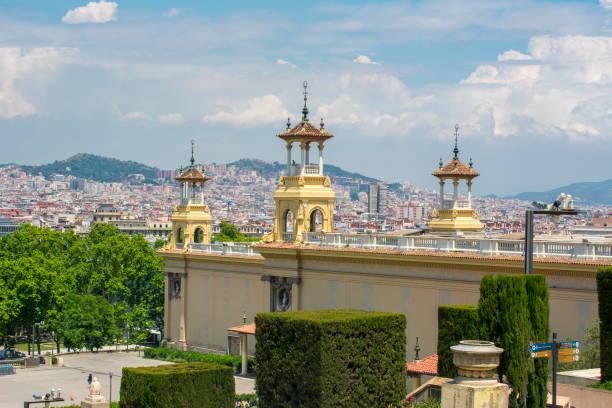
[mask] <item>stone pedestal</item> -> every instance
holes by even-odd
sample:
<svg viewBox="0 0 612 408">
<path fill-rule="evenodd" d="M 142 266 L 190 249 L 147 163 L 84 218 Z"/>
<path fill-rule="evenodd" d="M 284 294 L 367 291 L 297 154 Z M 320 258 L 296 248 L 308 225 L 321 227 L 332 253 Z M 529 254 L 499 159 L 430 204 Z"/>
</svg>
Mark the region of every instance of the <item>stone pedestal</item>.
<svg viewBox="0 0 612 408">
<path fill-rule="evenodd" d="M 465 383 L 459 382 L 456 380 L 442 385 L 442 393 L 441 404 L 442 408 L 508 408 L 508 401 L 509 387 L 505 384 L 499 383 L 496 381 L 485 381 Z"/>
<path fill-rule="evenodd" d="M 450 348 L 453 352 L 453 362 L 458 368 L 459 376 L 452 381 L 442 385 L 441 408 L 508 408 L 509 385 L 497 382 L 495 371 L 499 364 L 499 355 L 504 351 L 490 342 L 473 340 L 468 340 Z"/>
<path fill-rule="evenodd" d="M 110 407 L 109 401 L 91 401 L 83 400 L 81 403 L 81 408 L 109 408 L 109 405 Z"/>
</svg>

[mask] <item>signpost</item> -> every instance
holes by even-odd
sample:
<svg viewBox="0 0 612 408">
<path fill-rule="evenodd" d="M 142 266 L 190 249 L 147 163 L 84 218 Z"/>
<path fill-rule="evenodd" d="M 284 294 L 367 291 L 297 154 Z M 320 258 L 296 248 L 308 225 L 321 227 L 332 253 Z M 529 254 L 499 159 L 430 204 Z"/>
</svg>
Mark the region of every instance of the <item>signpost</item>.
<svg viewBox="0 0 612 408">
<path fill-rule="evenodd" d="M 557 342 L 557 333 L 553 333 L 553 338 L 551 343 L 532 343 L 529 345 L 528 352 L 532 358 L 552 357 L 552 367 L 553 371 L 552 378 L 552 397 L 553 407 L 556 408 L 557 392 L 557 366 L 559 362 L 572 362 L 579 361 L 579 341 L 571 341 Z"/>
</svg>

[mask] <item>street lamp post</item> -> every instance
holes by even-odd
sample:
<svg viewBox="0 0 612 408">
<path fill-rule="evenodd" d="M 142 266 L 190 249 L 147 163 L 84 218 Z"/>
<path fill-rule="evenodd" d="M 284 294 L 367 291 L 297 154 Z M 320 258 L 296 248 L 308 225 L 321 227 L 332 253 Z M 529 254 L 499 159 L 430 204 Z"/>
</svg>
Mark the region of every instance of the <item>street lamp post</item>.
<svg viewBox="0 0 612 408">
<path fill-rule="evenodd" d="M 565 194 L 561 194 L 553 204 L 547 206 L 536 203 L 533 204 L 539 207 L 538 209 L 526 209 L 525 228 L 524 259 L 524 274 L 532 274 L 533 270 L 533 214 L 542 214 L 557 217 L 567 215 L 577 215 L 578 211 L 573 208 L 567 208 L 572 206 L 571 196 L 565 196 Z M 560 207 L 566 199 L 565 208 Z"/>
</svg>

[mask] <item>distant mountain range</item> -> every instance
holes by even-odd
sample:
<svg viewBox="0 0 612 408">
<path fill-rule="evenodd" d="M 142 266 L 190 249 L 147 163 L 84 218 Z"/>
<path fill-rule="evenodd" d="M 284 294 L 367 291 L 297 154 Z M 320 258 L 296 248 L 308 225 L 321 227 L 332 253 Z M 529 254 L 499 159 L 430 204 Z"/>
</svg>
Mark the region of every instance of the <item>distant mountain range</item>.
<svg viewBox="0 0 612 408">
<path fill-rule="evenodd" d="M 80 153 L 66 159 L 43 165 L 33 166 L 14 164 L 27 173 L 34 175 L 41 174 L 47 178 L 54 174 L 69 175 L 80 178 L 103 182 L 121 182 L 127 180 L 129 175 L 136 174 L 144 175 L 146 183 L 158 183 L 158 169 L 135 161 L 126 161 L 85 153 Z M 286 165 L 277 162 L 271 163 L 256 159 L 241 159 L 226 165 L 236 167 L 242 170 L 252 170 L 264 177 L 277 177 L 279 172 L 285 169 Z M 369 182 L 375 182 L 379 180 L 360 174 L 347 171 L 333 165 L 325 164 L 325 173 L 330 176 L 341 177 L 360 178 Z"/>
<path fill-rule="evenodd" d="M 503 198 L 516 199 L 530 201 L 539 201 L 549 203 L 555 200 L 561 192 L 571 194 L 576 202 L 594 203 L 598 203 L 612 206 L 612 179 L 598 182 L 581 182 L 572 184 L 543 192 L 526 192 Z"/>
<path fill-rule="evenodd" d="M 130 174 L 142 174 L 145 178 L 145 182 L 153 183 L 157 176 L 155 168 L 144 164 L 132 161 L 125 161 L 84 153 L 80 153 L 66 159 L 43 165 L 35 166 L 17 165 L 24 171 L 30 174 L 36 175 L 40 173 L 47 178 L 53 174 L 71 175 L 79 178 L 88 179 L 100 182 L 118 182 L 126 180 Z"/>
</svg>

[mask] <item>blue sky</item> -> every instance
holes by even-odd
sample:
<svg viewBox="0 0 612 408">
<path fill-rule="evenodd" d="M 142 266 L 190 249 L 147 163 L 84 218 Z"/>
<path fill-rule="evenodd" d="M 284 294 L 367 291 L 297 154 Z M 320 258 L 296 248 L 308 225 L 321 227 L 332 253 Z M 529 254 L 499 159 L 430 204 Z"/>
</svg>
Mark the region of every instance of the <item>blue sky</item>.
<svg viewBox="0 0 612 408">
<path fill-rule="evenodd" d="M 198 159 L 204 162 L 228 162 L 244 157 L 284 161 L 284 147 L 274 134 L 282 130 L 287 116 L 297 121 L 301 107 L 301 82 L 308 79 L 313 121 L 325 116 L 326 128 L 335 135 L 326 148 L 327 162 L 390 181 L 408 180 L 423 187 L 436 188 L 431 174 L 440 158 L 451 159 L 453 124 L 461 125 L 460 148 L 464 162 L 471 157 L 482 176 L 474 183 L 477 194 L 502 194 L 547 189 L 578 181 L 595 181 L 612 177 L 612 0 L 590 1 L 478 0 L 290 2 L 284 1 L 178 1 L 0 1 L 0 162 L 43 163 L 85 152 L 138 161 L 168 169 L 186 163 L 191 138 L 196 140 Z"/>
</svg>

